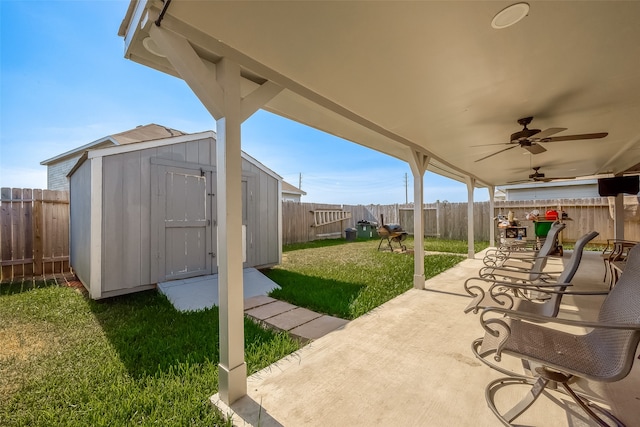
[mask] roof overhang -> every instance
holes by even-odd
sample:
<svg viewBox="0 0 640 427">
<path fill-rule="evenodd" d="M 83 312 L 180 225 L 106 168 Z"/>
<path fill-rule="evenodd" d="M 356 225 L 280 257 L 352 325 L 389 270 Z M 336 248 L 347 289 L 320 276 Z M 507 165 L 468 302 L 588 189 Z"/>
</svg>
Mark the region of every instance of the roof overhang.
<svg viewBox="0 0 640 427">
<path fill-rule="evenodd" d="M 640 68 L 639 27 L 640 2 L 530 2 L 530 14 L 515 26 L 497 31 L 491 27 L 491 20 L 508 2 L 211 2 L 133 0 L 120 29 L 128 59 L 178 77 L 170 62 L 149 41 L 149 31 L 164 10 L 160 26 L 186 38 L 203 62 L 212 67 L 224 57 L 240 64 L 246 93 L 268 80 L 284 88 L 263 109 L 406 161 L 414 150 L 430 156 L 429 170 L 462 182 L 473 177 L 477 186 L 500 185 L 530 175 L 530 166 L 541 166 L 548 176 L 619 174 L 640 163 L 640 81 L 636 73 Z M 479 158 L 505 147 L 510 134 L 520 130 L 517 118 L 535 116 L 530 128 L 567 127 L 567 134 L 609 132 L 604 139 L 547 143 L 545 153 L 533 155 L 519 147 L 478 162 Z"/>
</svg>

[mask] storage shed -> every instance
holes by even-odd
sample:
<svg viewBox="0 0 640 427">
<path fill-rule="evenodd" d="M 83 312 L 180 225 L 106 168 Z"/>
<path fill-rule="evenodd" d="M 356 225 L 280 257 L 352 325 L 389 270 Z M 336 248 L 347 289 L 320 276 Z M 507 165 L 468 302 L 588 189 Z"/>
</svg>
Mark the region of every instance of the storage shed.
<svg viewBox="0 0 640 427">
<path fill-rule="evenodd" d="M 70 264 L 94 300 L 154 288 L 158 282 L 217 273 L 215 132 L 208 131 L 200 133 L 87 151 L 69 173 L 70 191 Z M 243 238 L 237 244 L 243 246 L 243 267 L 270 267 L 281 261 L 281 177 L 250 156 L 242 152 Z"/>
</svg>

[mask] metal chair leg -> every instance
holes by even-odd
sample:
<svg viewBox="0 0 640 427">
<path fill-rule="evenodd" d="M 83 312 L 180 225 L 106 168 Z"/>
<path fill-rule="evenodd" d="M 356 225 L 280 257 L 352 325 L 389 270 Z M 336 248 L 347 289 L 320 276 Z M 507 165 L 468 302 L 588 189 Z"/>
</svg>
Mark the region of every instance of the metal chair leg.
<svg viewBox="0 0 640 427">
<path fill-rule="evenodd" d="M 562 385 L 564 391 L 559 389 L 554 390 L 568 395 L 584 410 L 587 415 L 601 427 L 626 427 L 623 423 L 612 414 L 584 397 L 580 396 L 569 387 L 568 382 L 573 376 L 548 370 L 544 368 L 536 368 L 536 372 L 542 376 L 533 379 L 513 377 L 500 378 L 489 383 L 485 390 L 485 398 L 490 409 L 505 426 L 512 426 L 511 422 L 517 418 L 531 406 L 535 402 L 545 389 L 551 389 L 548 385 L 557 383 Z M 520 401 L 503 415 L 499 412 L 494 402 L 495 388 L 499 386 L 507 386 L 515 384 L 528 384 L 533 386 Z M 613 424 L 605 422 L 596 412 L 602 414 L 606 419 L 610 420 Z"/>
</svg>

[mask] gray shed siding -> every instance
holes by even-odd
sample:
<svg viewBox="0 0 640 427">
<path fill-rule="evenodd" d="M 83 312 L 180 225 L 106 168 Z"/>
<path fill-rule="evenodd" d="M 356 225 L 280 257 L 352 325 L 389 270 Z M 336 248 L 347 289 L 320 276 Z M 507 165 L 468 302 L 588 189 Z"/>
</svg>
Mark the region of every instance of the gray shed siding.
<svg viewBox="0 0 640 427">
<path fill-rule="evenodd" d="M 247 265 L 258 267 L 277 265 L 280 260 L 278 213 L 280 202 L 278 192 L 278 181 L 255 165 L 243 159 L 243 180 L 246 179 L 248 192 L 246 199 L 249 206 L 247 210 Z"/>
<path fill-rule="evenodd" d="M 103 292 L 108 293 L 158 283 L 157 273 L 151 271 L 151 234 L 152 230 L 151 217 L 151 158 L 157 158 L 206 165 L 211 164 L 211 140 L 204 139 L 107 156 L 103 160 L 103 258 L 102 262 Z"/>
<path fill-rule="evenodd" d="M 164 224 L 164 220 L 159 220 L 154 207 L 153 190 L 164 184 L 164 175 L 158 174 L 164 164 L 195 170 L 199 175 L 202 168 L 214 171 L 212 182 L 215 194 L 215 142 L 210 137 L 196 140 L 156 146 L 136 150 L 126 149 L 93 154 L 71 174 L 71 194 L 75 201 L 72 206 L 71 261 L 81 280 L 89 289 L 93 298 L 102 298 L 149 289 L 163 279 L 156 251 L 164 250 L 157 236 L 159 225 Z M 243 178 L 243 223 L 246 227 L 246 267 L 261 267 L 272 266 L 280 262 L 279 180 L 260 166 L 243 158 L 242 162 Z M 100 260 L 96 262 L 89 250 L 91 246 L 91 189 L 96 187 L 96 179 L 100 181 L 102 207 L 100 225 L 95 224 L 97 215 L 93 216 L 94 227 L 100 227 Z M 91 177 L 92 162 L 100 161 L 102 177 Z M 99 271 L 99 279 L 93 284 L 100 289 L 91 289 L 91 278 L 97 274 L 92 268 Z M 215 225 L 215 199 L 213 199 L 213 217 Z M 213 260 L 212 273 L 218 271 Z M 215 239 L 212 246 L 215 252 Z"/>
<path fill-rule="evenodd" d="M 91 256 L 90 238 L 91 234 L 91 171 L 90 162 L 84 162 L 75 172 L 70 178 L 71 183 L 70 190 L 70 234 L 71 238 L 70 253 L 70 263 L 73 268 L 74 272 L 83 283 L 88 286 L 90 285 L 90 274 L 91 268 L 90 264 Z"/>
</svg>

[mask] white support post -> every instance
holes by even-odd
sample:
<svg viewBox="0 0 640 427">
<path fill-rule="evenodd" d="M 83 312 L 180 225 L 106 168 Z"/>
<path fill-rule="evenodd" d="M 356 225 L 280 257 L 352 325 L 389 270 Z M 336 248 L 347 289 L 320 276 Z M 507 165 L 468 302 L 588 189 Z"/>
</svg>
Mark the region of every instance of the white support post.
<svg viewBox="0 0 640 427">
<path fill-rule="evenodd" d="M 489 244 L 490 248 L 495 246 L 495 223 L 494 219 L 495 207 L 495 186 L 488 186 L 489 196 L 489 217 L 490 225 Z"/>
<path fill-rule="evenodd" d="M 474 234 L 474 197 L 475 179 L 471 177 L 467 177 L 466 181 L 468 193 L 468 259 L 475 259 Z"/>
<path fill-rule="evenodd" d="M 265 83 L 243 98 L 241 92 L 241 70 L 238 64 L 225 58 L 214 64 L 202 59 L 184 37 L 162 27 L 151 26 L 149 34 L 158 47 L 217 122 L 217 142 L 216 159 L 217 177 L 218 255 L 219 310 L 220 328 L 219 397 L 226 405 L 230 405 L 247 393 L 246 364 L 244 360 L 244 310 L 242 233 L 242 190 L 241 123 L 280 92 L 282 88 L 270 82 Z"/>
<path fill-rule="evenodd" d="M 617 240 L 624 240 L 624 197 L 623 193 L 615 195 L 614 208 L 614 238 Z"/>
<path fill-rule="evenodd" d="M 426 170 L 429 163 L 429 156 L 423 154 L 412 149 L 412 155 L 409 162 L 413 176 L 414 188 L 414 288 L 419 289 L 425 289 L 424 261 L 424 188 L 423 181 Z"/>
<path fill-rule="evenodd" d="M 218 258 L 219 309 L 220 329 L 219 395 L 223 402 L 229 405 L 246 394 L 246 364 L 244 360 L 244 305 L 242 253 L 242 247 L 239 243 L 242 235 L 242 195 L 241 125 L 242 121 L 240 87 L 240 70 L 239 65 L 223 58 L 218 65 L 218 81 L 221 85 L 224 93 L 223 109 L 225 116 L 217 120 L 217 148 L 216 152 L 217 184 L 218 244 L 219 249 Z"/>
</svg>

